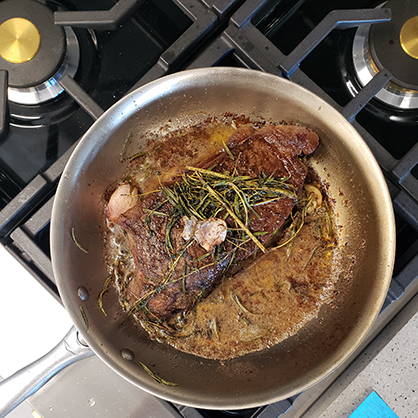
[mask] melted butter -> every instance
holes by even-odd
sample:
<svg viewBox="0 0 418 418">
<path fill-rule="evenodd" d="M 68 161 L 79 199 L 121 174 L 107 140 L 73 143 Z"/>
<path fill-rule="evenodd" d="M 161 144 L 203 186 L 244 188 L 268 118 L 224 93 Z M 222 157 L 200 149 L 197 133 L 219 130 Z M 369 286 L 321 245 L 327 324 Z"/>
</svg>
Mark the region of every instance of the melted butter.
<svg viewBox="0 0 418 418">
<path fill-rule="evenodd" d="M 222 147 L 224 142 L 226 142 L 229 137 L 235 132 L 236 128 L 231 124 L 220 123 L 212 127 L 207 127 L 206 131 L 209 136 L 209 141 L 214 144 Z"/>
<path fill-rule="evenodd" d="M 192 127 L 189 131 L 182 130 L 171 133 L 160 140 L 150 143 L 144 153 L 144 157 L 138 160 L 140 164 L 134 163 L 134 168 L 130 167 L 129 177 L 131 182 L 138 187 L 142 193 L 149 192 L 158 188 L 160 183 L 168 181 L 175 175 L 182 172 L 181 166 L 190 165 L 195 165 L 207 159 L 217 151 L 223 147 L 223 145 L 236 130 L 235 124 L 226 122 L 217 122 L 203 126 Z"/>
</svg>

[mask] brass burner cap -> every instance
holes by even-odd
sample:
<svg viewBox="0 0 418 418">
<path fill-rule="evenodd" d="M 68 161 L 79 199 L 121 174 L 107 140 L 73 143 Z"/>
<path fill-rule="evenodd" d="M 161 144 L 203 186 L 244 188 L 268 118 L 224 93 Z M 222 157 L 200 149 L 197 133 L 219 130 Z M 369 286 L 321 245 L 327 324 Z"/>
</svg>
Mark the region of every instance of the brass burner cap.
<svg viewBox="0 0 418 418">
<path fill-rule="evenodd" d="M 12 63 L 21 63 L 29 61 L 36 55 L 39 49 L 41 41 L 41 37 L 39 31 L 33 23 L 26 19 L 15 17 L 17 18 L 11 18 L 0 25 L 0 55 L 3 59 Z"/>
<path fill-rule="evenodd" d="M 400 42 L 403 49 L 407 54 L 413 58 L 418 59 L 418 16 L 415 16 L 406 21 L 406 22 L 402 27 L 400 33 Z"/>
</svg>

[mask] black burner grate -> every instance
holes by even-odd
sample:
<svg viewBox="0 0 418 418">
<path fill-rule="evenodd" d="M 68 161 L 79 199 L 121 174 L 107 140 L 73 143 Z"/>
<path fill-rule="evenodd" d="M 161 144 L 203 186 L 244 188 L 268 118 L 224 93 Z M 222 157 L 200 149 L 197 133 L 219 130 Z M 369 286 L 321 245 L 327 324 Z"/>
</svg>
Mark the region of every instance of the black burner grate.
<svg viewBox="0 0 418 418">
<path fill-rule="evenodd" d="M 396 124 L 388 128 L 389 119 L 382 116 L 383 108 L 373 100 L 374 94 L 390 80 L 390 73 L 382 70 L 364 89 L 356 85 L 355 92 L 341 88 L 351 81 L 351 69 L 346 57 L 357 25 L 376 24 L 390 19 L 390 11 L 386 9 L 373 9 L 379 2 L 373 1 L 345 0 L 337 3 L 342 10 L 331 12 L 336 4 L 332 1 L 298 1 L 283 0 L 277 1 L 250 0 L 245 2 L 219 1 L 199 3 L 189 0 L 169 3 L 182 17 L 183 23 L 172 38 L 156 41 L 160 47 L 150 61 L 151 65 L 140 64 L 123 78 L 122 85 L 113 86 L 112 76 L 108 75 L 100 82 L 106 91 L 104 95 L 75 79 L 66 78 L 60 83 L 81 108 L 75 111 L 80 129 L 76 131 L 76 138 L 67 141 L 63 149 L 52 144 L 43 148 L 54 157 L 25 184 L 14 179 L 1 165 L 3 139 L 8 130 L 6 106 L 4 98 L 5 75 L 0 71 L 0 202 L 4 207 L 0 214 L 0 240 L 33 274 L 44 285 L 58 298 L 49 257 L 49 223 L 55 188 L 76 141 L 100 114 L 129 90 L 176 70 L 213 66 L 235 66 L 251 68 L 286 77 L 316 93 L 342 112 L 361 134 L 375 155 L 385 174 L 393 201 L 396 217 L 398 245 L 394 275 L 385 306 L 401 297 L 408 285 L 416 280 L 418 268 L 418 147 L 416 143 L 418 124 L 417 113 L 402 114 L 400 128 Z M 219 418 L 235 416 L 243 418 L 271 418 L 279 416 L 291 407 L 296 397 L 264 407 L 238 411 L 202 411 L 178 405 L 178 410 L 187 418 Z M 109 32 L 105 31 L 96 36 L 101 63 L 117 73 L 118 69 L 105 54 L 106 45 L 117 43 L 118 31 Z M 155 10 L 167 2 L 155 1 L 143 2 L 133 14 L 138 17 L 144 11 L 155 18 L 157 26 L 166 26 L 165 21 L 157 19 Z M 388 144 L 382 133 L 389 136 L 401 134 L 405 139 L 404 144 Z M 132 29 L 145 24 L 129 17 L 121 26 Z M 64 23 L 75 16 L 60 14 L 56 18 Z M 91 4 L 107 10 L 102 0 L 94 0 Z M 80 11 L 87 7 L 85 3 L 78 0 L 74 3 Z M 122 53 L 127 56 L 135 47 L 128 44 Z M 87 26 L 92 27 L 91 18 L 83 14 L 80 20 L 89 22 Z M 336 42 L 339 46 L 339 56 L 332 56 Z M 141 37 L 149 30 L 148 26 L 141 26 Z M 127 19 L 117 9 L 116 18 Z M 328 75 L 322 71 L 324 67 L 332 72 Z M 126 1 L 126 5 L 131 7 L 133 2 Z"/>
</svg>

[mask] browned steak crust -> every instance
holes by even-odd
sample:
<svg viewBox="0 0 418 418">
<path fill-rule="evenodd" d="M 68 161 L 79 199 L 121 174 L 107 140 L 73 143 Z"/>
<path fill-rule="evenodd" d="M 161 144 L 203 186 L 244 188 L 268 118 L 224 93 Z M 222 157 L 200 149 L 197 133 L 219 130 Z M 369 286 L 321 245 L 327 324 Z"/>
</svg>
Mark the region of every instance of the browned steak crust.
<svg viewBox="0 0 418 418">
<path fill-rule="evenodd" d="M 141 305 L 143 312 L 151 318 L 168 320 L 177 312 L 189 309 L 201 298 L 207 295 L 231 263 L 233 245 L 226 240 L 223 246 L 223 251 L 210 254 L 196 241 L 186 242 L 182 236 L 184 224 L 181 219 L 170 225 L 174 209 L 161 190 L 144 196 L 136 206 L 121 215 L 116 221 L 126 232 L 137 269 L 137 274 L 131 281 L 127 290 L 127 299 L 133 305 Z M 209 169 L 221 173 L 237 171 L 239 175 L 254 178 L 269 176 L 280 178 L 289 177 L 288 183 L 293 185 L 297 196 L 301 192 L 308 169 L 298 156 L 312 153 L 318 145 L 318 137 L 316 133 L 304 127 L 293 125 L 269 125 L 256 131 L 248 126 L 240 129 L 227 141 L 226 148 L 221 150 L 201 164 L 200 168 Z M 258 217 L 249 212 L 249 228 L 252 232 L 264 231 L 257 239 L 265 245 L 283 224 L 290 214 L 296 202 L 294 198 L 287 197 L 257 207 Z M 234 255 L 234 263 L 247 258 L 255 252 L 256 244 L 250 240 L 246 245 L 239 248 Z M 225 218 L 229 228 L 236 228 L 235 222 L 230 216 Z"/>
</svg>

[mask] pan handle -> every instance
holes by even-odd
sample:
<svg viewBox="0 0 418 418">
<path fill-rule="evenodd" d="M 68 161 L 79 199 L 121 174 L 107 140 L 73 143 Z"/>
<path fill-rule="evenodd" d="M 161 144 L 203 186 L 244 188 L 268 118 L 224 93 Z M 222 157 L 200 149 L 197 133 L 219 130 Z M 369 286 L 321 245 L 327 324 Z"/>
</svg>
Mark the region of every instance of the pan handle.
<svg viewBox="0 0 418 418">
<path fill-rule="evenodd" d="M 58 345 L 45 355 L 29 365 L 18 371 L 14 374 L 0 383 L 0 418 L 3 418 L 28 397 L 37 391 L 57 373 L 64 368 L 75 362 L 95 354 L 85 343 L 80 341 L 77 330 L 73 326 L 68 333 Z"/>
</svg>

